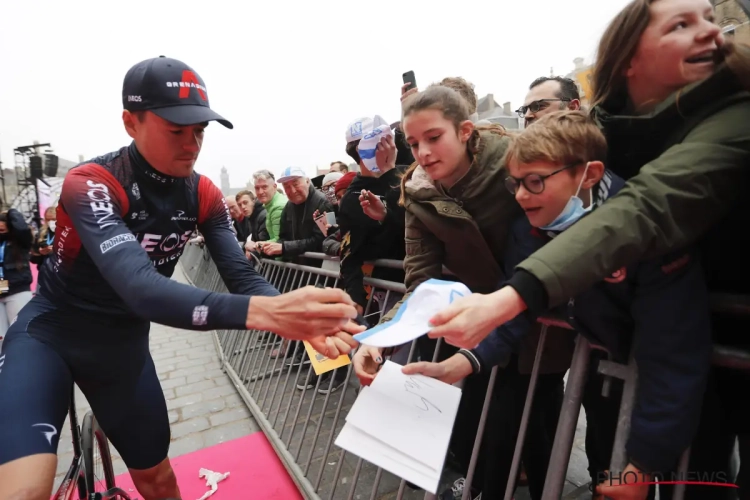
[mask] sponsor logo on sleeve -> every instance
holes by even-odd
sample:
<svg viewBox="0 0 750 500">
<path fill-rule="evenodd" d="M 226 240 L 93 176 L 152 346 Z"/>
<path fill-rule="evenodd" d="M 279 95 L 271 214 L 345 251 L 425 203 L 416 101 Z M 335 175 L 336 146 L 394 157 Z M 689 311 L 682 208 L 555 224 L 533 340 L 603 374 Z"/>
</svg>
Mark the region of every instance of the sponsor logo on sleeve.
<svg viewBox="0 0 750 500">
<path fill-rule="evenodd" d="M 136 237 L 131 233 L 126 233 L 111 238 L 101 243 L 100 246 L 101 253 L 103 254 L 116 247 L 124 243 L 132 241 L 137 241 Z"/>
<path fill-rule="evenodd" d="M 93 214 L 100 229 L 117 224 L 117 220 L 109 191 L 106 185 L 88 180 L 87 183 L 88 189 L 87 194 Z"/>
<path fill-rule="evenodd" d="M 193 311 L 192 324 L 196 326 L 201 326 L 207 324 L 208 306 L 200 305 L 195 307 Z"/>
</svg>

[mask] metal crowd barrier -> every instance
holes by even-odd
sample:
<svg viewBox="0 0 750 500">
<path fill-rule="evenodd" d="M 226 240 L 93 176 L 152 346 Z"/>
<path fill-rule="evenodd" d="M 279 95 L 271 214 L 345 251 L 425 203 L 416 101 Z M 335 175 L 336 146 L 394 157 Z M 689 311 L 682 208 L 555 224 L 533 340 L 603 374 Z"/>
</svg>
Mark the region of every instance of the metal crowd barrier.
<svg viewBox="0 0 750 500">
<path fill-rule="evenodd" d="M 350 364 L 346 369 L 344 384 L 338 391 L 332 392 L 334 376 L 315 378 L 311 365 L 291 362 L 299 355 L 306 360 L 302 342 L 286 342 L 273 333 L 257 331 L 217 331 L 213 337 L 223 367 L 303 495 L 309 499 L 333 499 L 387 498 L 432 500 L 435 496 L 407 485 L 406 481 L 332 445 L 344 424 L 346 415 L 356 399 L 359 385 Z M 572 359 L 543 493 L 543 500 L 558 500 L 562 497 L 592 349 L 602 349 L 578 335 Z M 288 291 L 308 285 L 338 286 L 338 264 L 326 262 L 319 268 L 265 259 L 258 264 L 258 271 L 280 291 Z M 627 462 L 624 447 L 629 431 L 630 417 L 636 394 L 637 371 L 632 357 L 627 365 L 601 360 L 597 370 L 607 377 L 624 380 L 623 394 L 610 470 L 623 470 Z M 227 291 L 206 249 L 189 244 L 180 261 L 184 271 L 194 286 L 214 291 Z M 571 328 L 566 322 L 550 319 L 539 319 L 543 326 L 533 367 L 509 478 L 515 478 L 520 467 L 521 455 L 548 326 Z M 365 277 L 365 284 L 372 288 L 364 316 L 385 314 L 405 292 L 404 284 Z M 463 500 L 471 500 L 470 493 L 497 372 L 495 367 L 491 373 L 466 477 Z M 717 345 L 714 349 L 714 364 L 750 371 L 750 354 Z M 723 312 L 750 314 L 750 297 L 712 296 L 712 309 Z M 401 261 L 380 260 L 372 264 L 379 267 L 402 268 Z M 689 453 L 687 449 L 680 461 L 678 473 L 687 472 Z M 508 480 L 504 499 L 511 500 L 515 489 L 515 481 Z M 414 360 L 416 345 L 414 341 L 400 364 Z M 309 254 L 305 257 L 327 261 L 336 260 L 321 254 Z M 672 499 L 681 500 L 685 490 L 677 487 Z M 437 343 L 433 359 L 437 359 L 441 343 Z M 313 379 L 315 387 L 309 388 L 306 381 Z M 373 300 L 375 295 L 382 297 L 380 303 Z"/>
</svg>

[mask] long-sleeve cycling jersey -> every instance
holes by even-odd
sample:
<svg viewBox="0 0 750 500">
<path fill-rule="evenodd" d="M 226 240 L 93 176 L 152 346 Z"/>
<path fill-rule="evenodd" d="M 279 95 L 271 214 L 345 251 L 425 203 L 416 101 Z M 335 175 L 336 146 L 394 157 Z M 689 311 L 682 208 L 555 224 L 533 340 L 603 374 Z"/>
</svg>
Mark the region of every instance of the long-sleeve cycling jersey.
<svg viewBox="0 0 750 500">
<path fill-rule="evenodd" d="M 57 211 L 57 226 L 53 252 L 41 270 L 38 293 L 60 307 L 73 307 L 89 313 L 124 319 L 142 319 L 180 328 L 199 330 L 245 328 L 250 295 L 275 296 L 279 293 L 252 268 L 239 247 L 231 227 L 231 218 L 221 192 L 208 178 L 196 173 L 186 178 L 168 177 L 152 168 L 132 144 L 115 152 L 95 158 L 72 169 L 65 178 Z M 190 236 L 196 227 L 203 236 L 216 266 L 231 294 L 211 292 L 169 280 Z"/>
</svg>

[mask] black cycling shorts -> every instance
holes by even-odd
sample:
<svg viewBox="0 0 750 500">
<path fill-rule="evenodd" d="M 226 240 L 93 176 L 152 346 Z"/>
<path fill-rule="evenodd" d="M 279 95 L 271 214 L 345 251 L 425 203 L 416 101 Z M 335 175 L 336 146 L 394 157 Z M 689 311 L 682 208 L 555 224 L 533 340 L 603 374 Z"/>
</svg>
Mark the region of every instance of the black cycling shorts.
<svg viewBox="0 0 750 500">
<path fill-rule="evenodd" d="M 132 469 L 146 469 L 157 465 L 167 457 L 170 440 L 170 433 L 166 403 L 148 347 L 149 323 L 141 320 L 114 321 L 110 318 L 59 308 L 37 295 L 20 313 L 7 332 L 0 354 L 0 465 L 19 458 L 42 453 L 56 453 L 62 427 L 65 422 L 74 381 L 80 387 L 101 427 L 128 467 Z"/>
</svg>

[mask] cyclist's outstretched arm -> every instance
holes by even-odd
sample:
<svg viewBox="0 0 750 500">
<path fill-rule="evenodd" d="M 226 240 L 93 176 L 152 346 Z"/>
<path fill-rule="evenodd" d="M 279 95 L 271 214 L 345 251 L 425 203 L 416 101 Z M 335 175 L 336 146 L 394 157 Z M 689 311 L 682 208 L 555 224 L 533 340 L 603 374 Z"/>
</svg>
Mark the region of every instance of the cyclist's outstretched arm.
<svg viewBox="0 0 750 500">
<path fill-rule="evenodd" d="M 357 315 L 350 298 L 342 291 L 334 289 L 318 290 L 313 287 L 274 297 L 233 295 L 210 292 L 175 282 L 161 275 L 156 271 L 146 253 L 124 222 L 121 215 L 129 209 L 127 196 L 119 182 L 100 165 L 89 164 L 72 169 L 64 180 L 60 202 L 77 232 L 81 243 L 104 278 L 134 313 L 147 320 L 175 327 L 198 330 L 221 329 L 249 329 L 270 330 L 288 338 L 301 339 L 336 333 L 351 318 Z"/>
<path fill-rule="evenodd" d="M 204 176 L 200 176 L 198 187 L 199 208 L 198 219 L 198 229 L 203 236 L 212 258 L 223 280 L 230 292 L 254 296 L 276 296 L 280 293 L 262 277 L 257 272 L 250 264 L 243 252 L 237 244 L 237 240 L 233 232 L 231 218 L 224 197 L 212 181 Z"/>
<path fill-rule="evenodd" d="M 105 279 L 135 314 L 147 320 L 175 327 L 199 330 L 207 330 L 221 328 L 238 329 L 245 328 L 249 300 L 247 296 L 214 293 L 176 282 L 158 273 L 154 267 L 146 252 L 126 225 L 122 217 L 129 209 L 128 198 L 123 188 L 111 173 L 97 164 L 87 164 L 71 170 L 64 181 L 60 199 L 64 210 L 70 218 L 83 246 Z"/>
</svg>

